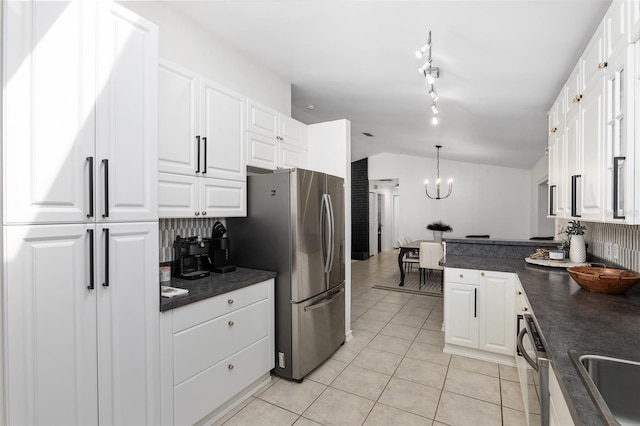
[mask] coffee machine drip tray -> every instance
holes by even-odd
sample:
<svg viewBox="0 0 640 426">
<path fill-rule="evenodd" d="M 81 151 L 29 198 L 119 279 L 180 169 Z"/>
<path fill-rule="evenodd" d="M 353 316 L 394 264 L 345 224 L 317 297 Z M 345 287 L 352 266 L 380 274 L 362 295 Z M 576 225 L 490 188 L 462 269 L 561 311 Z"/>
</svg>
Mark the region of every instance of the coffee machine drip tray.
<svg viewBox="0 0 640 426">
<path fill-rule="evenodd" d="M 213 271 L 217 273 L 223 273 L 232 272 L 236 270 L 236 267 L 233 265 L 222 265 L 224 266 L 220 266 L 214 267 Z"/>
<path fill-rule="evenodd" d="M 191 280 L 206 277 L 210 275 L 210 271 L 194 271 L 192 272 L 187 272 L 179 274 L 178 277 L 184 279 Z"/>
</svg>

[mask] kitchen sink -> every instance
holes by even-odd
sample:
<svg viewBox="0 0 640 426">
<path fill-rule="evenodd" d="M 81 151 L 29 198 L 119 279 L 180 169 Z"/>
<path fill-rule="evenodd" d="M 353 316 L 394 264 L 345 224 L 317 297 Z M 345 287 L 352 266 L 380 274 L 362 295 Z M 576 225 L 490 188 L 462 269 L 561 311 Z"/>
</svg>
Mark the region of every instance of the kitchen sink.
<svg viewBox="0 0 640 426">
<path fill-rule="evenodd" d="M 631 425 L 640 425 L 640 405 L 638 399 L 640 392 L 640 362 L 614 358 L 593 354 L 587 354 L 579 355 L 571 353 L 573 359 L 594 400 L 608 420 L 610 424 Z"/>
</svg>

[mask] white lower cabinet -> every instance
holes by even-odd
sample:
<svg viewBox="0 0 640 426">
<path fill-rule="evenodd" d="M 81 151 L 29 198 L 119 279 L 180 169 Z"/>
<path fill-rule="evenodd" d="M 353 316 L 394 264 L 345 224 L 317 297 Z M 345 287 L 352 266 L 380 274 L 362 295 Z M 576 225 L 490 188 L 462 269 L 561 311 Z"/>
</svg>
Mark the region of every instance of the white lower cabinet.
<svg viewBox="0 0 640 426">
<path fill-rule="evenodd" d="M 157 265 L 158 230 L 157 222 L 128 224 L 11 226 L 4 228 L 5 267 L 3 275 L 5 320 L 3 325 L 5 366 L 6 424 L 54 424 L 77 425 L 102 424 L 158 424 L 160 411 L 159 374 L 159 335 Z"/>
<path fill-rule="evenodd" d="M 445 351 L 473 357 L 513 363 L 515 340 L 514 292 L 515 274 L 510 273 L 449 268 L 445 268 L 444 300 L 445 306 Z"/>
<path fill-rule="evenodd" d="M 571 426 L 575 424 L 573 420 L 567 404 L 562 392 L 551 363 L 549 364 L 549 399 L 550 397 L 549 406 L 549 426 Z"/>
<path fill-rule="evenodd" d="M 162 351 L 162 379 L 163 407 L 162 424 L 189 425 L 196 423 L 212 423 L 244 399 L 248 398 L 255 389 L 270 379 L 269 372 L 274 366 L 274 318 L 273 279 L 165 312 L 161 317 Z"/>
<path fill-rule="evenodd" d="M 246 201 L 246 182 L 207 178 L 166 173 L 158 173 L 158 196 L 159 202 L 158 212 L 160 218 L 223 217 L 235 217 L 246 216 L 247 212 Z"/>
</svg>

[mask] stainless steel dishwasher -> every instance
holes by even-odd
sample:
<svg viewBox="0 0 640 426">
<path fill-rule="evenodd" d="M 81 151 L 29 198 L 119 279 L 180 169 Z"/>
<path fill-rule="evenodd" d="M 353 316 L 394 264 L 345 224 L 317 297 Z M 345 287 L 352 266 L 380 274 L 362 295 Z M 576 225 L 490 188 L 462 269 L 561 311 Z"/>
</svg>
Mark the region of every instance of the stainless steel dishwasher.
<svg viewBox="0 0 640 426">
<path fill-rule="evenodd" d="M 520 330 L 517 340 L 517 346 L 520 352 L 529 365 L 537 372 L 540 386 L 540 396 L 541 426 L 547 426 L 550 424 L 550 405 L 549 382 L 549 360 L 534 318 L 532 314 L 523 314 L 524 327 Z M 526 334 L 530 345 L 523 342 Z M 530 407 L 528 407 L 527 412 L 530 412 Z"/>
</svg>

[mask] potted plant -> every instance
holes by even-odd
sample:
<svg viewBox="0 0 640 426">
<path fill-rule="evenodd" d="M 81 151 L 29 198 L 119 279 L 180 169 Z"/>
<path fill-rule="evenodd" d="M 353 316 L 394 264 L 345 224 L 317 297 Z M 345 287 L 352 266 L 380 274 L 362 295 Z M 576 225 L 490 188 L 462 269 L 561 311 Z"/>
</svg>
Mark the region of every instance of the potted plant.
<svg viewBox="0 0 640 426">
<path fill-rule="evenodd" d="M 454 229 L 450 226 L 446 224 L 441 221 L 437 221 L 432 223 L 427 226 L 427 229 L 433 231 L 434 240 L 437 242 L 441 242 L 442 240 L 442 236 L 443 232 L 449 232 L 453 230 Z"/>
<path fill-rule="evenodd" d="M 559 234 L 565 234 L 566 238 L 562 243 L 563 249 L 567 244 L 569 247 L 569 257 L 572 262 L 581 263 L 586 261 L 586 246 L 584 238 L 586 227 L 582 225 L 580 221 L 572 220 L 568 224 Z"/>
</svg>

